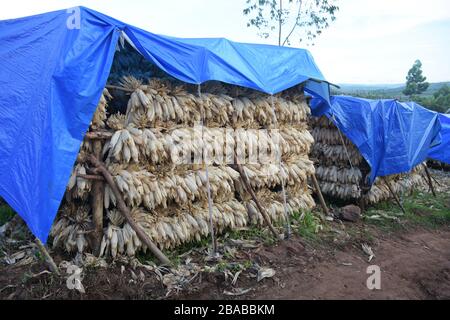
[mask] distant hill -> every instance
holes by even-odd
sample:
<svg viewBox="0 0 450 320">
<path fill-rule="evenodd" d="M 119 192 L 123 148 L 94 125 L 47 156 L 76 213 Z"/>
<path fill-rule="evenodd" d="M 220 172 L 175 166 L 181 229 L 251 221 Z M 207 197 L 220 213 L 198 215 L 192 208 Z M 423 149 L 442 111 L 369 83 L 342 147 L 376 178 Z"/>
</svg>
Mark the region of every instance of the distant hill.
<svg viewBox="0 0 450 320">
<path fill-rule="evenodd" d="M 391 97 L 402 97 L 404 96 L 402 92 L 405 86 L 404 84 L 381 84 L 377 85 L 353 84 L 339 84 L 340 89 L 335 89 L 333 90 L 335 94 L 362 95 L 371 95 Z M 433 95 L 437 91 L 443 86 L 446 85 L 450 86 L 450 82 L 440 82 L 438 83 L 430 83 L 428 90 L 421 95 L 425 97 Z"/>
</svg>

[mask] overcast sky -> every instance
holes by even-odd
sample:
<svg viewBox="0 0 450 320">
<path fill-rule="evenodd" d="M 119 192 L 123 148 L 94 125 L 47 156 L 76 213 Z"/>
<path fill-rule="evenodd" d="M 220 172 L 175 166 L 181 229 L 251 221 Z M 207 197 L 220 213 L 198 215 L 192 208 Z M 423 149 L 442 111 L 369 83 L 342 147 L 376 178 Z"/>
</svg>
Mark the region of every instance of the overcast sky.
<svg viewBox="0 0 450 320">
<path fill-rule="evenodd" d="M 318 39 L 313 47 L 308 47 L 326 78 L 333 83 L 358 83 L 369 84 L 392 83 L 403 83 L 406 73 L 416 59 L 422 60 L 424 73 L 431 82 L 450 81 L 450 0 L 339 0 L 341 9 L 337 16 L 337 21 Z M 156 33 L 182 37 L 225 37 L 235 41 L 250 42 L 259 42 L 276 44 L 277 39 L 273 38 L 267 40 L 259 38 L 254 30 L 246 28 L 246 18 L 241 14 L 246 0 L 127 0 L 91 0 L 87 1 L 57 0 L 15 0 L 1 3 L 0 19 L 13 18 L 81 5 L 97 10 L 123 21 Z"/>
</svg>

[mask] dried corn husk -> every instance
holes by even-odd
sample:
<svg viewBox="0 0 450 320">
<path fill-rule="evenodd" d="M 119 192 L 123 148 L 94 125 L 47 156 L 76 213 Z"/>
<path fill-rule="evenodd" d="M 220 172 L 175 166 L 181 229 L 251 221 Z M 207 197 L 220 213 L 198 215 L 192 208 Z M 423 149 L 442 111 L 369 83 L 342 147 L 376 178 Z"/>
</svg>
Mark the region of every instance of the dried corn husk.
<svg viewBox="0 0 450 320">
<path fill-rule="evenodd" d="M 127 104 L 125 114 L 108 114 L 107 99 L 112 99 L 106 90 L 91 124 L 91 130 L 110 130 L 112 138 L 104 142 L 103 153 L 105 162 L 134 218 L 157 245 L 163 249 L 172 248 L 187 242 L 201 239 L 209 234 L 209 221 L 205 164 L 209 166 L 209 179 L 213 204 L 213 223 L 217 232 L 244 227 L 250 222 L 262 225 L 262 218 L 255 210 L 255 205 L 244 190 L 238 172 L 226 165 L 233 162 L 235 153 L 242 158 L 241 162 L 252 186 L 261 198 L 273 221 L 284 220 L 283 196 L 277 191 L 284 180 L 288 196 L 287 206 L 290 213 L 309 209 L 315 205 L 307 184 L 308 177 L 315 172 L 313 162 L 307 158 L 314 140 L 308 129 L 306 121 L 310 114 L 310 110 L 303 95 L 293 89 L 273 97 L 273 106 L 277 115 L 278 124 L 275 130 L 271 96 L 245 89 L 216 83 L 206 85 L 200 98 L 194 88 L 187 85 L 176 85 L 171 81 L 152 79 L 147 84 L 128 76 L 120 85 L 132 91 Z M 121 255 L 134 256 L 137 252 L 147 250 L 130 226 L 126 223 L 116 208 L 116 199 L 109 186 L 105 185 L 104 202 L 106 221 L 101 247 L 101 254 L 115 258 Z M 64 246 L 68 251 L 87 250 L 88 244 L 78 240 L 79 246 L 74 245 L 74 234 L 82 234 L 92 217 L 87 204 L 79 219 L 69 218 L 63 206 L 53 232 L 56 239 L 55 246 Z M 92 144 L 85 139 L 68 187 L 67 202 L 77 208 L 79 199 L 87 203 L 91 192 L 92 182 L 77 176 L 89 172 L 85 162 L 86 154 L 92 153 Z M 203 118 L 205 127 L 198 125 Z"/>
<path fill-rule="evenodd" d="M 359 151 L 347 138 L 340 134 L 335 125 L 325 117 L 317 118 L 311 117 L 310 124 L 315 142 L 312 148 L 311 155 L 316 164 L 316 173 L 322 192 L 327 195 L 345 200 L 358 199 L 361 195 L 360 185 L 363 178 L 360 166 L 362 163 L 363 159 Z M 419 166 L 413 170 L 410 174 L 396 175 L 387 177 L 394 191 L 399 194 L 410 191 L 416 187 L 421 185 L 425 182 L 421 175 L 417 173 L 423 169 Z M 389 191 L 383 179 L 377 179 L 369 192 L 365 197 L 365 201 L 369 203 L 377 203 L 384 200 L 390 199 L 392 195 Z"/>
<path fill-rule="evenodd" d="M 53 247 L 62 246 L 68 253 L 77 252 L 81 253 L 88 247 L 88 243 L 85 237 L 86 231 L 88 231 L 90 226 L 91 220 L 89 213 L 89 206 L 85 205 L 65 204 L 60 210 L 60 214 L 59 219 L 56 220 L 51 230 L 50 236 L 54 237 L 53 242 Z"/>
</svg>

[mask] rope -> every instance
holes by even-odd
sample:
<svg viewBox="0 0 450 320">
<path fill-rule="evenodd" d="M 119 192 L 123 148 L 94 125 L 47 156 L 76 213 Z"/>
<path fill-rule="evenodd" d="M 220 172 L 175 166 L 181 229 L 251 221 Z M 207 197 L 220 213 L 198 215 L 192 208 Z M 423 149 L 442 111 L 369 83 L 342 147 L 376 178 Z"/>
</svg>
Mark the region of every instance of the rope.
<svg viewBox="0 0 450 320">
<path fill-rule="evenodd" d="M 207 165 L 207 160 L 205 157 L 205 168 L 207 184 L 208 207 L 209 214 L 210 232 L 211 236 L 212 246 L 213 255 L 217 254 L 217 243 L 216 243 L 214 227 L 213 222 L 213 207 L 211 193 L 208 164 Z M 201 111 L 201 124 L 200 122 L 202 129 L 202 140 L 204 136 L 204 113 L 202 108 Z M 200 99 L 202 96 L 201 90 L 201 86 L 199 83 L 198 88 L 198 95 Z"/>
<path fill-rule="evenodd" d="M 288 210 L 287 203 L 287 194 L 285 188 L 285 182 L 283 176 L 284 175 L 281 175 L 281 179 L 282 189 L 283 200 L 284 212 L 286 221 L 285 228 L 285 238 L 288 240 L 291 234 L 291 228 Z M 278 128 L 278 122 L 275 110 L 274 100 L 273 93 L 271 96 L 271 104 L 274 123 L 275 128 Z M 279 159 L 280 168 L 280 172 L 284 171 L 283 170 L 281 154 L 281 150 L 279 150 L 279 145 L 277 151 Z"/>
</svg>

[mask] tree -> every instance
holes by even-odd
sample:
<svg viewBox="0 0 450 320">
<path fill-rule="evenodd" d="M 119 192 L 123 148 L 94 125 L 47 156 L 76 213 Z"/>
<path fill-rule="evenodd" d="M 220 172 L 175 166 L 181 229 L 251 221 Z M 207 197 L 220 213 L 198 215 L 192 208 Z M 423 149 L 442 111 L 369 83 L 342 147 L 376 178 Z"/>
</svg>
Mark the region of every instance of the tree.
<svg viewBox="0 0 450 320">
<path fill-rule="evenodd" d="M 297 36 L 300 43 L 306 40 L 312 43 L 315 38 L 322 33 L 323 30 L 329 27 L 330 23 L 336 19 L 335 14 L 340 8 L 335 4 L 337 0 L 246 0 L 246 7 L 243 11 L 243 15 L 250 16 L 246 27 L 255 27 L 258 31 L 258 35 L 264 38 L 270 37 L 273 33 L 277 32 L 279 46 L 290 45 L 290 41 L 292 37 Z M 283 27 L 288 25 L 288 29 L 284 32 Z"/>
<path fill-rule="evenodd" d="M 434 110 L 445 113 L 450 107 L 450 87 L 446 85 L 443 85 L 438 91 L 433 94 L 433 104 Z"/>
<path fill-rule="evenodd" d="M 407 82 L 406 83 L 406 87 L 403 92 L 407 96 L 411 96 L 416 94 L 420 94 L 424 92 L 428 89 L 430 83 L 426 82 L 426 78 L 422 73 L 422 64 L 420 60 L 416 60 L 411 69 L 410 69 L 406 78 Z"/>
</svg>

